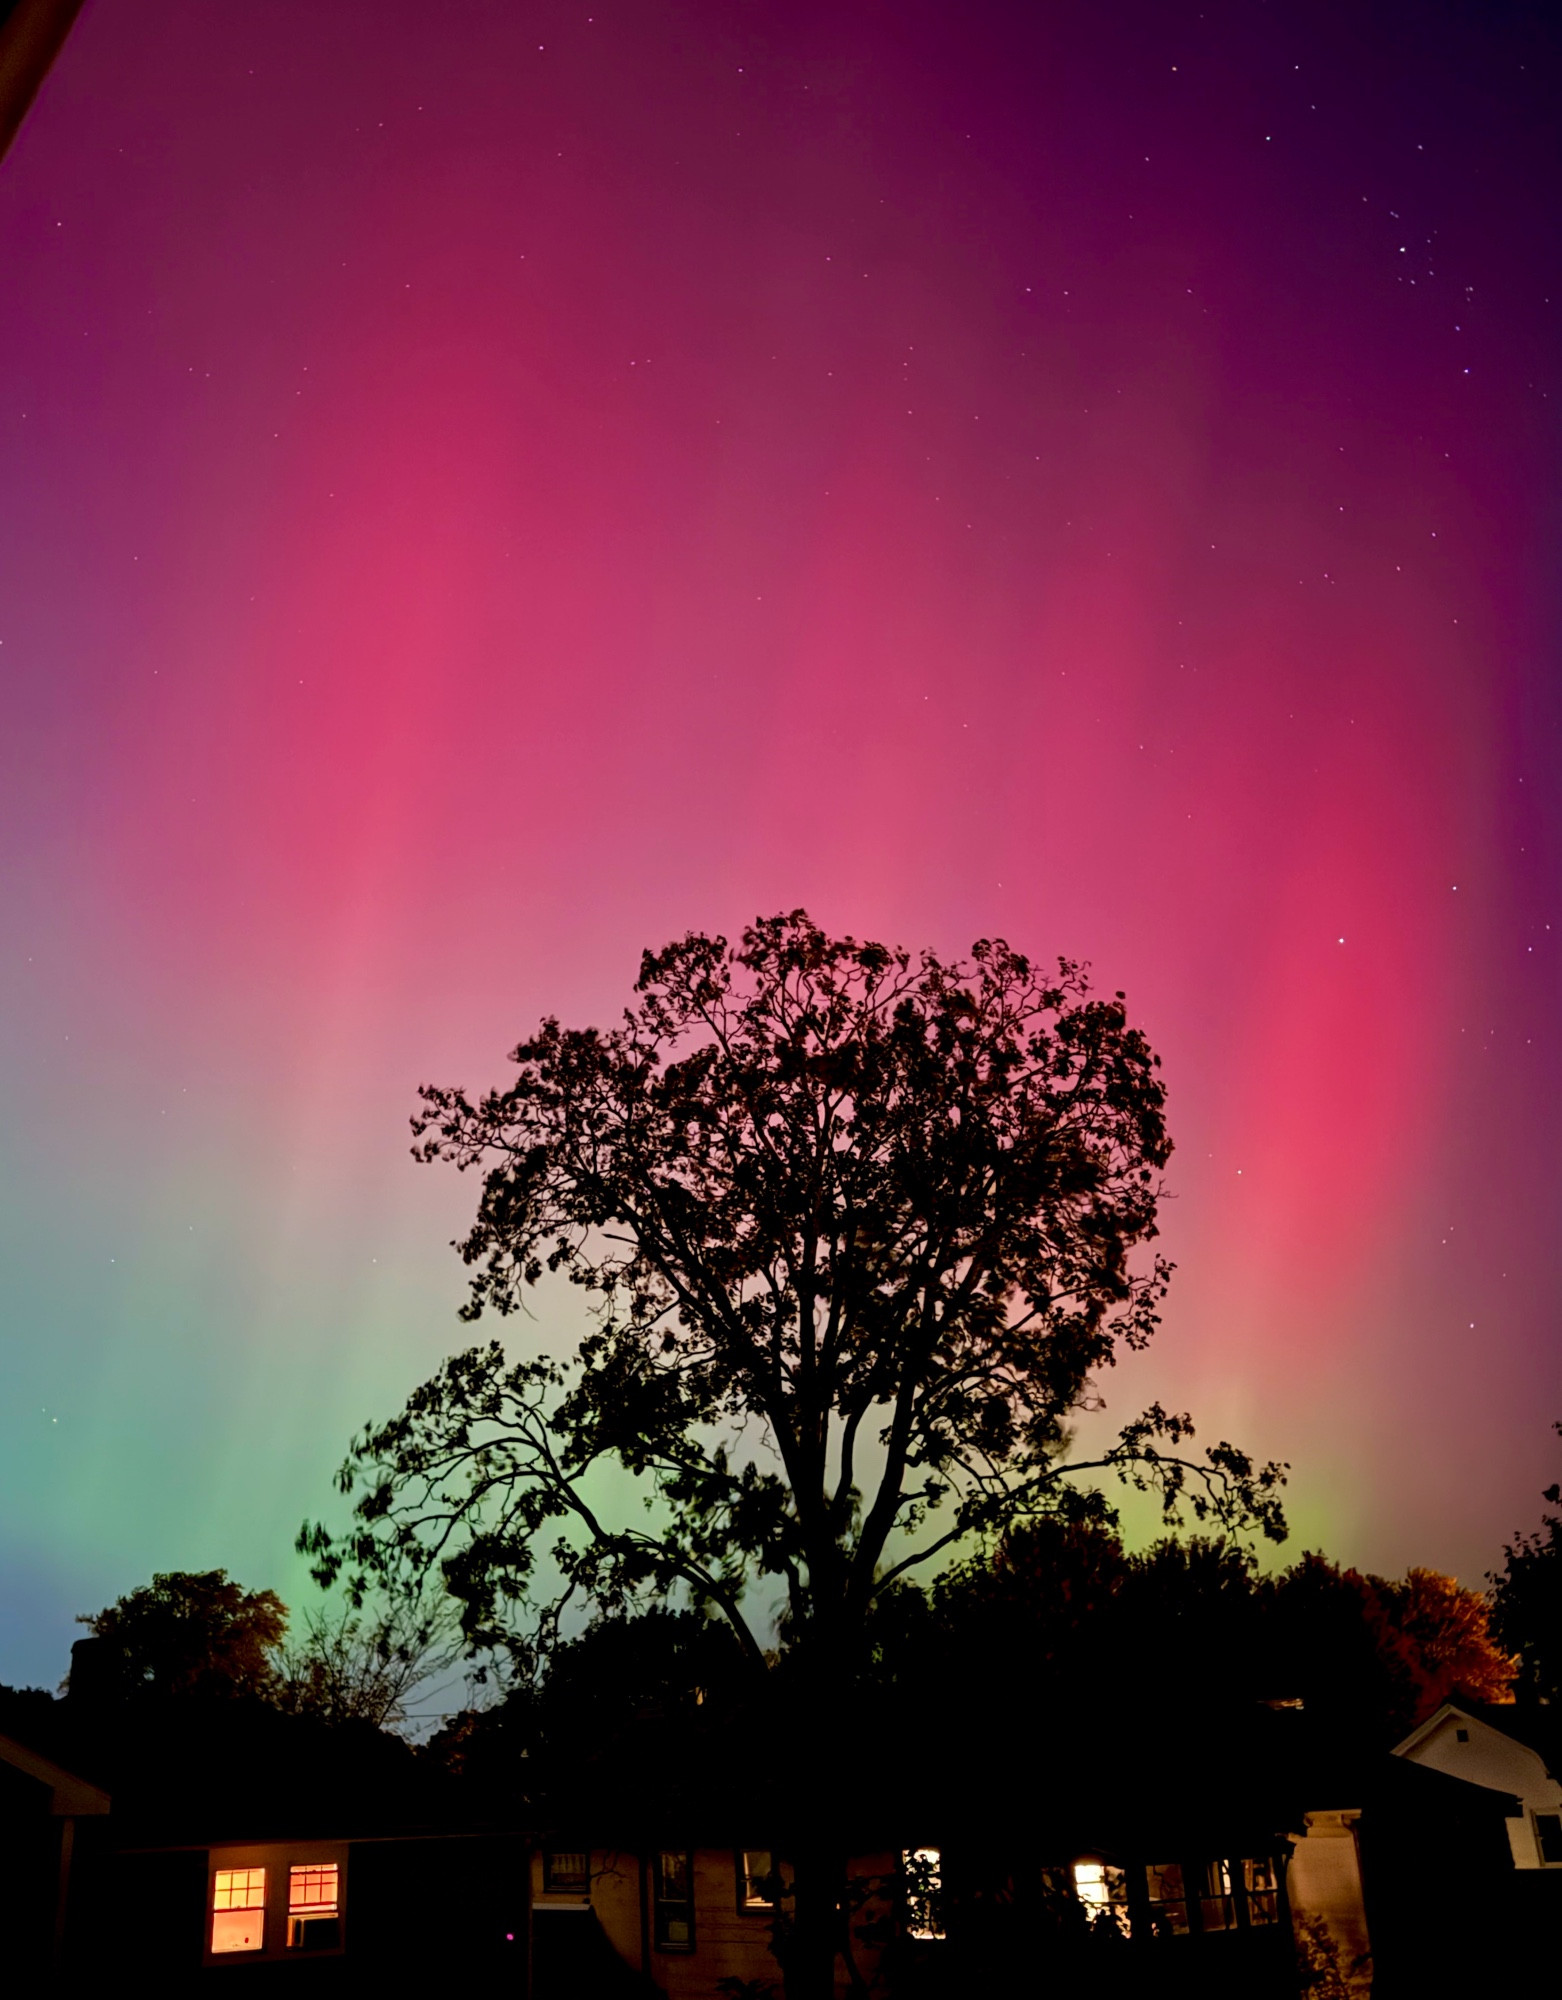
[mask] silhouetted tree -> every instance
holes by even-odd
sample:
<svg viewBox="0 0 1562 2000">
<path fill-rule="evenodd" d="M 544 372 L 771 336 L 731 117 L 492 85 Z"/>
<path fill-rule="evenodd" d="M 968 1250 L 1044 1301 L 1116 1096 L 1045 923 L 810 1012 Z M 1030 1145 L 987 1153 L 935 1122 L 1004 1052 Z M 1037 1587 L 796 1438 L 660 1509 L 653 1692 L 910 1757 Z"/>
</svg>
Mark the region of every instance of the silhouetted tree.
<svg viewBox="0 0 1562 2000">
<path fill-rule="evenodd" d="M 287 1608 L 272 1590 L 247 1592 L 222 1570 L 200 1573 L 161 1573 L 99 1612 L 79 1619 L 94 1637 L 92 1677 L 101 1690 L 127 1693 L 139 1691 L 162 1695 L 272 1698 L 278 1685 L 276 1654 L 286 1634 Z"/>
<path fill-rule="evenodd" d="M 1562 1704 L 1562 1515 L 1543 1513 L 1539 1530 L 1515 1534 L 1513 1542 L 1505 1546 L 1503 1568 L 1491 1577 L 1492 1628 L 1500 1642 L 1518 1656 L 1518 1690 L 1529 1698 Z M 1550 1507 L 1562 1506 L 1562 1486 L 1553 1483 L 1541 1496 Z M 1562 1436 L 1562 1423 L 1552 1426 Z"/>
<path fill-rule="evenodd" d="M 460 1248 L 475 1272 L 465 1316 L 514 1311 L 546 1271 L 563 1273 L 594 1300 L 597 1321 L 570 1361 L 508 1358 L 498 1342 L 454 1356 L 396 1417 L 356 1440 L 340 1484 L 357 1497 L 354 1529 L 339 1541 L 317 1524 L 302 1535 L 323 1581 L 346 1571 L 354 1587 L 434 1569 L 459 1602 L 474 1646 L 546 1637 L 570 1593 L 610 1609 L 679 1587 L 725 1616 L 757 1676 L 767 1665 L 750 1593 L 766 1577 L 785 1588 L 797 1905 L 785 1968 L 791 2000 L 830 1992 L 842 1928 L 836 1798 L 874 1604 L 909 1572 L 965 1539 L 1052 1511 L 1080 1473 L 1111 1472 L 1158 1492 L 1166 1509 L 1282 1534 L 1278 1467 L 1258 1468 L 1228 1443 L 1194 1457 L 1188 1419 L 1152 1407 L 1096 1458 L 1070 1463 L 1068 1425 L 1098 1370 L 1154 1334 L 1169 1267 L 1134 1255 L 1152 1239 L 1167 1141 L 1158 1063 L 1117 997 L 1094 999 L 1075 964 L 1045 975 L 1001 942 L 977 944 L 969 964 L 828 937 L 799 912 L 755 924 L 738 944 L 695 934 L 643 959 L 636 1001 L 616 1030 L 565 1030 L 551 1019 L 516 1049 L 510 1086 L 474 1100 L 458 1089 L 425 1088 L 418 1155 L 484 1174 L 477 1223 Z M 649 1493 L 652 1511 L 610 1512 L 595 1470 L 621 1466 Z"/>
<path fill-rule="evenodd" d="M 1515 1662 L 1492 1640 L 1483 1596 L 1434 1571 L 1413 1568 L 1402 1581 L 1361 1574 L 1311 1552 L 1279 1575 L 1262 1576 L 1250 1550 L 1224 1539 L 1166 1540 L 1139 1554 L 1125 1551 L 1111 1526 L 1088 1521 L 1043 1521 L 1018 1527 L 994 1553 L 956 1565 L 938 1579 L 922 1612 L 902 1604 L 883 1650 L 915 1682 L 915 1703 L 930 1704 L 942 1687 L 956 1714 L 968 1714 L 980 1699 L 1011 1705 L 1048 1699 L 1065 1712 L 1140 1701 L 1149 1669 L 1158 1699 L 1192 1711 L 1289 1698 L 1376 1742 L 1395 1739 L 1451 1695 L 1500 1701 L 1511 1684 Z"/>
<path fill-rule="evenodd" d="M 421 1606 L 392 1603 L 371 1614 L 348 1606 L 306 1614 L 307 1637 L 302 1644 L 282 1645 L 277 1657 L 277 1674 L 270 1698 L 286 1712 L 314 1716 L 328 1723 L 367 1722 L 379 1728 L 401 1728 L 407 1723 L 409 1698 L 459 1657 L 459 1643 L 452 1618 L 428 1615 Z"/>
</svg>

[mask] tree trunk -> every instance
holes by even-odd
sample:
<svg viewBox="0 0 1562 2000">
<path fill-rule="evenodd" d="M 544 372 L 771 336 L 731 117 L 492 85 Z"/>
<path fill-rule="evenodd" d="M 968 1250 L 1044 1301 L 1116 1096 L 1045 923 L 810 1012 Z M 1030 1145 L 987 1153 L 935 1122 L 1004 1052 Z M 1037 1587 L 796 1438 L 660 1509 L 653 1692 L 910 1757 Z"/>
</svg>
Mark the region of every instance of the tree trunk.
<svg viewBox="0 0 1562 2000">
<path fill-rule="evenodd" d="M 844 1715 L 851 1713 L 849 1671 L 844 1650 L 833 1642 L 834 1634 L 817 1626 L 798 1649 L 797 1672 L 789 1692 L 791 1714 L 782 1739 L 790 1738 L 784 1816 L 793 1871 L 792 1917 L 782 1962 L 785 2000 L 834 2000 L 837 1970 L 847 1939 L 846 1862 L 850 1833 L 841 1820 L 840 1775 L 847 1765 Z"/>
<path fill-rule="evenodd" d="M 845 1855 L 824 1841 L 810 1841 L 806 1832 L 793 1846 L 794 1904 L 792 1924 L 784 1951 L 783 1966 L 785 2000 L 833 2000 L 844 1925 Z"/>
</svg>

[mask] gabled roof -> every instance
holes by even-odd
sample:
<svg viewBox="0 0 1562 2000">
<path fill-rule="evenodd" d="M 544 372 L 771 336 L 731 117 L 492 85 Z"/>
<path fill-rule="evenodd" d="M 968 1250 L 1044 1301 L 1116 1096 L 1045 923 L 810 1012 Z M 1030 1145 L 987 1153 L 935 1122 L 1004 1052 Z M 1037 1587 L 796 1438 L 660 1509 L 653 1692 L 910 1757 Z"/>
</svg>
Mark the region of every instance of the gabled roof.
<svg viewBox="0 0 1562 2000">
<path fill-rule="evenodd" d="M 1399 1742 L 1392 1746 L 1392 1755 L 1409 1758 L 1440 1726 L 1443 1722 L 1456 1715 L 1466 1720 L 1473 1719 L 1465 1708 L 1452 1701 L 1444 1701 L 1436 1710 Z"/>
<path fill-rule="evenodd" d="M 111 1801 L 109 1794 L 46 1757 L 0 1733 L 0 1761 L 51 1790 L 50 1814 L 54 1816 L 67 1817 L 104 1815 L 110 1811 Z"/>
<path fill-rule="evenodd" d="M 1443 1723 L 1452 1718 L 1473 1721 L 1538 1754 L 1551 1772 L 1562 1771 L 1562 1713 L 1548 1706 L 1513 1703 L 1497 1705 L 1451 1698 L 1393 1748 L 1395 1756 L 1411 1757 Z"/>
</svg>

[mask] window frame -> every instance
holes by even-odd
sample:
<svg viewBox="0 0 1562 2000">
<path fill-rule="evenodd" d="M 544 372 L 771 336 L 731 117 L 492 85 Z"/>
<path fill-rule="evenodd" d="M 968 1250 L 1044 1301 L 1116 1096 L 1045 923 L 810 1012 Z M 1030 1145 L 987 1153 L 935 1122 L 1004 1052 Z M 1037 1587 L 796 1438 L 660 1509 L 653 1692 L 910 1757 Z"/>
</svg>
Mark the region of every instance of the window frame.
<svg viewBox="0 0 1562 2000">
<path fill-rule="evenodd" d="M 1553 1811 L 1545 1812 L 1532 1810 L 1530 1816 L 1538 1864 L 1542 1869 L 1553 1868 L 1562 1868 L 1562 1805 Z M 1549 1821 L 1557 1831 L 1549 1837 L 1556 1843 L 1557 1851 L 1554 1860 L 1546 1852 L 1548 1836 L 1542 1829 L 1542 1823 Z"/>
<path fill-rule="evenodd" d="M 265 1864 L 246 1863 L 226 1868 L 209 1868 L 206 1917 L 207 1954 L 214 1959 L 245 1958 L 260 1956 L 266 1952 L 270 1870 Z M 217 1941 L 219 1917 L 258 1911 L 258 1940 L 255 1944 L 219 1945 Z M 242 1886 L 243 1902 L 219 1901 L 225 1895 L 230 1898 L 236 1893 L 236 1877 L 245 1877 Z"/>
<path fill-rule="evenodd" d="M 285 1947 L 289 1953 L 317 1954 L 331 1951 L 340 1944 L 342 1894 L 340 1865 L 333 1861 L 305 1861 L 288 1863 Z M 321 1877 L 330 1875 L 332 1894 L 330 1901 L 298 1902 L 294 1899 L 297 1877 Z M 330 1939 L 311 1940 L 306 1933 L 309 1925 L 331 1925 Z"/>
<path fill-rule="evenodd" d="M 741 1915 L 770 1916 L 776 1912 L 779 1901 L 779 1874 L 774 1850 L 758 1850 L 744 1849 L 735 1851 L 734 1862 L 737 1909 Z M 749 1868 L 750 1857 L 763 1857 L 769 1865 L 758 1877 Z M 751 1885 L 756 1881 L 766 1886 L 761 1894 L 751 1894 Z"/>
<path fill-rule="evenodd" d="M 1098 1852 L 1079 1855 L 1068 1866 L 1069 1883 L 1091 1931 L 1107 1935 L 1113 1928 L 1126 1941 L 1134 1936 L 1133 1910 L 1136 1874 L 1143 1875 L 1131 1865 L 1112 1861 Z M 1090 1878 L 1081 1871 L 1096 1870 L 1095 1884 L 1102 1891 L 1096 1898 L 1083 1893 Z"/>
<path fill-rule="evenodd" d="M 347 1904 L 349 1897 L 349 1845 L 339 1841 L 280 1841 L 208 1848 L 203 1928 L 202 1963 L 209 1967 L 236 1962 L 248 1964 L 341 1956 L 346 1947 Z M 237 1951 L 214 1949 L 214 1924 L 219 1878 L 243 1872 L 262 1874 L 262 1902 L 249 1906 L 260 1911 L 260 1944 Z M 291 1944 L 291 1887 L 294 1869 L 320 1870 L 335 1868 L 335 1937 L 329 1942 Z"/>
<path fill-rule="evenodd" d="M 1192 1936 L 1196 1934 L 1188 1864 L 1179 1858 L 1143 1863 L 1145 1882 L 1145 1904 L 1149 1921 L 1149 1934 L 1152 1939 Z M 1154 1893 L 1151 1887 L 1152 1877 L 1160 1877 L 1163 1881 L 1174 1870 L 1179 1893 L 1175 1896 Z M 1158 1913 L 1181 1911 L 1180 1925 L 1173 1917 L 1164 1927 L 1156 1922 Z"/>
<path fill-rule="evenodd" d="M 542 1878 L 544 1894 L 589 1899 L 591 1891 L 591 1851 L 574 1849 L 567 1850 L 544 1846 L 542 1853 Z M 567 1875 L 556 1864 L 565 1857 L 584 1861 L 584 1869 Z"/>
<path fill-rule="evenodd" d="M 930 1843 L 901 1850 L 899 1868 L 900 1898 L 903 1928 L 907 1937 L 920 1944 L 940 1944 L 947 1936 L 943 1907 L 944 1883 L 944 1852 L 942 1846 Z"/>
<path fill-rule="evenodd" d="M 671 1955 L 690 1956 L 697 1950 L 695 1850 L 673 1849 L 655 1849 L 651 1855 L 652 1919 L 653 1944 L 656 1951 Z M 686 1899 L 666 1895 L 664 1862 L 677 1857 L 683 1864 L 688 1891 Z M 686 1926 L 687 1936 L 680 1939 L 669 1936 L 671 1923 L 682 1921 Z"/>
</svg>

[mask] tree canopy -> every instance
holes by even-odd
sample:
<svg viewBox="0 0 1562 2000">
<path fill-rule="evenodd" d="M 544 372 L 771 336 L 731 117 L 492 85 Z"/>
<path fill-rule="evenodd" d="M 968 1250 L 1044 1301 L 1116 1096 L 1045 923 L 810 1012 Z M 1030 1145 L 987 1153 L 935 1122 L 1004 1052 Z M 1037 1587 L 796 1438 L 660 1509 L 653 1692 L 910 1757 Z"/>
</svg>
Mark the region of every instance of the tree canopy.
<svg viewBox="0 0 1562 2000">
<path fill-rule="evenodd" d="M 1047 1698 L 1068 1712 L 1100 1704 L 1130 1706 L 1142 1698 L 1147 1661 L 1153 1661 L 1156 1698 L 1187 1712 L 1295 1701 L 1339 1730 L 1387 1746 L 1452 1695 L 1490 1702 L 1507 1699 L 1518 1664 L 1492 1636 L 1485 1596 L 1436 1571 L 1413 1567 L 1399 1580 L 1342 1568 L 1314 1551 L 1277 1574 L 1263 1574 L 1249 1548 L 1220 1539 L 1167 1540 L 1132 1553 L 1109 1527 L 1052 1520 L 1022 1525 L 993 1553 L 955 1565 L 923 1596 L 887 1611 L 874 1636 L 881 1667 L 894 1681 L 910 1680 L 913 1701 L 926 1701 L 942 1686 L 956 1711 L 970 1709 L 974 1672 L 1002 1707 Z"/>
<path fill-rule="evenodd" d="M 81 1618 L 92 1638 L 77 1647 L 68 1684 L 71 1692 L 92 1699 L 149 1696 L 176 1700 L 248 1700 L 330 1724 L 363 1723 L 392 1728 L 404 1723 L 410 1694 L 455 1658 L 449 1617 L 403 1602 L 378 1603 L 368 1612 L 345 1605 L 306 1613 L 304 1640 L 289 1642 L 289 1610 L 273 1590 L 248 1591 L 221 1571 L 161 1573 L 96 1614 Z"/>
<path fill-rule="evenodd" d="M 1044 973 L 1002 942 L 979 942 L 967 963 L 829 937 L 800 912 L 754 924 L 738 943 L 695 934 L 643 958 L 635 1003 L 615 1030 L 567 1029 L 551 1018 L 514 1051 L 515 1079 L 484 1096 L 426 1087 L 417 1157 L 483 1173 L 477 1220 L 460 1251 L 474 1271 L 466 1316 L 514 1312 L 546 1272 L 562 1273 L 593 1298 L 597 1317 L 572 1358 L 510 1358 L 497 1341 L 454 1356 L 395 1418 L 356 1439 L 341 1485 L 357 1495 L 354 1531 L 305 1530 L 322 1577 L 414 1575 L 436 1566 L 476 1642 L 504 1642 L 531 1608 L 544 1550 L 570 1590 L 609 1605 L 678 1585 L 722 1610 L 757 1664 L 765 1648 L 744 1593 L 765 1576 L 783 1583 L 791 1634 L 837 1652 L 893 1581 L 962 1539 L 1070 1505 L 1080 1474 L 1115 1473 L 1158 1492 L 1166 1510 L 1282 1534 L 1278 1466 L 1258 1467 L 1228 1443 L 1195 1458 L 1188 1418 L 1152 1407 L 1089 1462 L 1069 1462 L 1070 1422 L 1120 1349 L 1142 1347 L 1153 1335 L 1170 1270 L 1150 1253 L 1168 1142 L 1158 1062 L 1117 996 L 1096 998 L 1077 964 Z M 604 1463 L 628 1468 L 655 1498 L 650 1517 L 610 1519 L 589 1478 Z"/>
<path fill-rule="evenodd" d="M 93 1677 L 99 1688 L 164 1695 L 272 1698 L 278 1683 L 276 1653 L 286 1635 L 287 1608 L 272 1590 L 247 1591 L 222 1570 L 161 1573 L 104 1609 L 80 1620 L 95 1639 Z"/>
<path fill-rule="evenodd" d="M 1562 1516 L 1549 1511 L 1542 1514 L 1540 1529 L 1518 1534 L 1505 1546 L 1503 1568 L 1491 1577 L 1492 1625 L 1502 1643 L 1518 1657 L 1520 1693 L 1555 1704 L 1562 1701 Z M 1562 1486 L 1553 1484 L 1541 1495 L 1551 1509 L 1562 1505 Z M 1562 1436 L 1562 1423 L 1552 1426 Z"/>
</svg>

